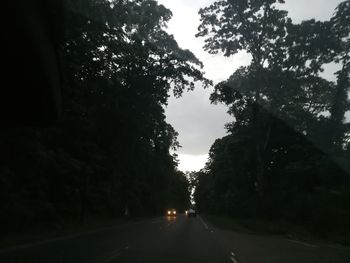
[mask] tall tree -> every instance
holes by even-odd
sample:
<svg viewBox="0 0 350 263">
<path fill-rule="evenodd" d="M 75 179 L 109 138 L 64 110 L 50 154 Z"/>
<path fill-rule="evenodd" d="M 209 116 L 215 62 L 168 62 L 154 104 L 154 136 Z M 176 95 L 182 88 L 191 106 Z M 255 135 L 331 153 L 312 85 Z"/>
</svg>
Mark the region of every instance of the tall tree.
<svg viewBox="0 0 350 263">
<path fill-rule="evenodd" d="M 211 97 L 212 102 L 222 102 L 230 106 L 229 112 L 235 116 L 236 124 L 229 126 L 234 129 L 240 125 L 250 126 L 254 130 L 257 190 L 262 196 L 264 180 L 264 154 L 270 137 L 273 120 L 272 116 L 278 116 L 298 131 L 307 135 L 321 147 L 325 140 L 320 133 L 320 122 L 326 122 L 325 113 L 331 111 L 332 105 L 331 98 L 335 88 L 335 84 L 320 77 L 319 73 L 323 71 L 322 64 L 331 62 L 338 55 L 341 48 L 340 43 L 332 34 L 332 25 L 330 21 L 321 22 L 313 20 L 304 21 L 300 24 L 293 24 L 287 16 L 287 12 L 276 8 L 276 4 L 285 1 L 220 1 L 200 10 L 201 22 L 197 36 L 205 37 L 205 44 L 204 49 L 214 54 L 222 51 L 225 56 L 229 56 L 241 51 L 249 52 L 252 58 L 251 66 L 239 68 L 227 81 L 219 83 Z M 260 109 L 267 109 L 272 115 L 265 115 Z"/>
<path fill-rule="evenodd" d="M 228 112 L 234 116 L 235 121 L 226 125 L 230 135 L 216 141 L 211 148 L 209 161 L 199 177 L 196 194 L 196 200 L 203 211 L 245 218 L 285 219 L 291 222 L 302 224 L 319 233 L 324 233 L 329 230 L 342 232 L 349 226 L 341 218 L 350 216 L 350 212 L 343 202 L 348 199 L 349 175 L 344 169 L 348 160 L 342 159 L 342 165 L 329 154 L 330 145 L 337 146 L 339 156 L 348 156 L 344 146 L 345 131 L 344 114 L 347 109 L 347 72 L 336 83 L 322 78 L 323 65 L 327 63 L 345 61 L 340 59 L 348 56 L 348 51 L 345 47 L 349 36 L 347 29 L 348 12 L 337 11 L 335 17 L 343 13 L 341 21 L 337 24 L 335 18 L 322 22 L 311 19 L 298 24 L 293 24 L 285 12 L 276 9 L 276 1 L 231 1 L 216 2 L 210 6 L 200 10 L 202 21 L 197 36 L 206 37 L 205 49 L 212 53 L 222 52 L 227 56 L 242 50 L 251 54 L 252 60 L 249 66 L 239 68 L 228 79 L 217 84 L 210 98 L 213 103 L 224 103 L 229 107 Z M 345 1 L 336 10 L 346 10 L 349 1 Z M 265 27 L 264 18 L 269 22 Z M 252 27 L 254 21 L 260 22 Z M 262 39 L 262 45 L 256 44 Z M 332 223 L 328 218 L 332 214 Z"/>
<path fill-rule="evenodd" d="M 335 15 L 331 19 L 333 37 L 340 43 L 339 51 L 336 55 L 336 61 L 341 63 L 341 69 L 336 73 L 337 77 L 337 82 L 335 91 L 333 97 L 332 107 L 330 111 L 331 115 L 331 133 L 330 135 L 331 143 L 338 150 L 343 148 L 344 140 L 346 135 L 350 130 L 349 125 L 344 125 L 345 119 L 345 113 L 350 110 L 350 104 L 348 99 L 348 95 L 350 91 L 350 15 L 349 17 L 350 9 L 350 1 L 344 1 L 337 7 Z"/>
<path fill-rule="evenodd" d="M 186 90 L 193 90 L 196 80 L 208 86 L 211 82 L 203 76 L 202 64 L 190 51 L 181 49 L 173 37 L 164 30 L 172 15 L 170 11 L 153 0 L 115 1 L 99 0 L 77 1 L 66 0 L 65 5 L 65 36 L 61 48 L 62 66 L 65 82 L 63 93 L 64 116 L 62 122 L 56 127 L 49 129 L 30 128 L 21 130 L 1 131 L 1 137 L 0 186 L 2 198 L 6 202 L 0 202 L 2 214 L 1 225 L 19 226 L 42 220 L 63 221 L 71 219 L 83 223 L 88 215 L 101 216 L 107 215 L 120 216 L 127 212 L 132 215 L 153 214 L 159 213 L 167 205 L 168 199 L 173 199 L 180 206 L 184 206 L 188 199 L 187 181 L 176 169 L 176 159 L 169 151 L 178 147 L 177 133 L 171 125 L 166 122 L 164 109 L 171 91 L 178 97 Z M 11 160 L 7 157 L 11 151 Z"/>
<path fill-rule="evenodd" d="M 292 22 L 287 16 L 287 12 L 276 8 L 275 3 L 284 3 L 284 0 L 278 0 L 260 1 L 250 0 L 248 1 L 219 1 L 199 11 L 201 18 L 201 22 L 197 36 L 201 37 L 205 37 L 205 43 L 204 49 L 212 53 L 223 52 L 225 56 L 231 56 L 242 50 L 250 54 L 252 58 L 252 62 L 249 68 L 243 69 L 237 74 L 241 74 L 244 69 L 249 75 L 250 84 L 247 93 L 251 93 L 249 100 L 252 107 L 252 119 L 255 132 L 255 158 L 257 189 L 260 195 L 263 195 L 263 185 L 264 169 L 263 150 L 265 142 L 269 136 L 269 131 L 264 129 L 258 106 L 261 102 L 264 89 L 266 89 L 263 77 L 264 69 L 268 65 L 274 64 L 274 60 L 275 50 L 280 49 L 283 41 L 287 34 L 286 29 L 287 25 Z"/>
</svg>

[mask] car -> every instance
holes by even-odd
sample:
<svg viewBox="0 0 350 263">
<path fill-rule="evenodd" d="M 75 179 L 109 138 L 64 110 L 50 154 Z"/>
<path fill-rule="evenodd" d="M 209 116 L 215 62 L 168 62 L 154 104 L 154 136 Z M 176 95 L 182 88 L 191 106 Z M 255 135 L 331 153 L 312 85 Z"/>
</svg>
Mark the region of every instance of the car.
<svg viewBox="0 0 350 263">
<path fill-rule="evenodd" d="M 167 212 L 167 216 L 176 216 L 177 214 L 176 210 L 174 209 L 168 209 Z"/>
<path fill-rule="evenodd" d="M 196 217 L 196 211 L 193 209 L 189 209 L 186 214 L 187 214 L 188 217 Z"/>
</svg>

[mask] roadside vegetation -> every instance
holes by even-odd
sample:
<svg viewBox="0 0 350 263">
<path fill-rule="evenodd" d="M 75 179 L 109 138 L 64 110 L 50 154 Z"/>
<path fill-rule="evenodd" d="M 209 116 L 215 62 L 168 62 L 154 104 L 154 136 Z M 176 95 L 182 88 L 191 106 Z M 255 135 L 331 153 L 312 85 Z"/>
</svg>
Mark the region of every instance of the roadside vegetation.
<svg viewBox="0 0 350 263">
<path fill-rule="evenodd" d="M 227 80 L 217 84 L 211 96 L 211 103 L 222 103 L 228 106 L 228 113 L 232 115 L 233 121 L 226 126 L 228 135 L 215 141 L 209 152 L 209 159 L 204 169 L 197 173 L 192 173 L 192 181 L 196 181 L 195 197 L 198 209 L 204 213 L 227 216 L 239 222 L 277 222 L 282 221 L 304 228 L 308 231 L 323 238 L 333 238 L 350 244 L 350 123 L 346 122 L 346 114 L 350 109 L 349 97 L 350 87 L 350 63 L 349 59 L 350 45 L 350 1 L 343 1 L 336 9 L 332 18 L 328 21 L 307 20 L 299 24 L 294 23 L 283 9 L 283 1 L 269 0 L 271 1 L 219 1 L 199 11 L 201 22 L 197 36 L 205 39 L 205 49 L 210 53 L 231 56 L 240 51 L 247 52 L 252 58 L 250 65 L 236 70 Z M 331 81 L 322 75 L 324 64 L 336 63 L 339 69 L 334 76 L 335 81 Z M 261 224 L 261 229 L 269 229 L 270 224 Z"/>
<path fill-rule="evenodd" d="M 152 0 L 118 1 L 102 1 L 90 0 L 84 1 L 64 0 L 62 12 L 51 7 L 52 33 L 57 41 L 62 61 L 62 72 L 65 82 L 63 86 L 63 117 L 59 123 L 50 127 L 12 127 L 2 128 L 0 134 L 0 234 L 21 233 L 36 226 L 43 228 L 58 228 L 68 224 L 81 225 L 89 218 L 107 218 L 130 217 L 162 214 L 169 206 L 184 210 L 189 204 L 188 183 L 183 173 L 177 170 L 177 158 L 169 152 L 178 148 L 177 133 L 165 119 L 164 109 L 171 91 L 179 98 L 184 91 L 192 90 L 196 81 L 206 86 L 211 82 L 203 77 L 202 64 L 190 51 L 181 49 L 172 36 L 164 30 L 172 14 L 168 9 Z"/>
<path fill-rule="evenodd" d="M 250 65 L 237 69 L 228 79 L 216 84 L 210 102 L 226 104 L 233 121 L 226 126 L 228 135 L 215 141 L 210 150 L 208 162 L 203 170 L 187 175 L 177 169 L 176 149 L 180 147 L 177 139 L 178 133 L 166 120 L 164 109 L 171 93 L 178 98 L 185 92 L 194 89 L 196 83 L 206 88 L 213 83 L 204 76 L 202 64 L 191 51 L 180 48 L 172 35 L 166 32 L 166 25 L 172 16 L 171 11 L 153 0 L 64 0 L 61 7 L 50 14 L 53 37 L 56 41 L 62 64 L 63 88 L 63 116 L 59 123 L 48 127 L 19 126 L 2 128 L 0 132 L 0 235 L 4 236 L 36 229 L 60 229 L 106 219 L 159 215 L 169 207 L 184 210 L 189 207 L 191 189 L 195 189 L 195 198 L 199 212 L 217 216 L 248 229 L 286 234 L 291 226 L 319 237 L 350 244 L 350 126 L 345 117 L 349 112 L 350 72 L 350 0 L 342 1 L 329 21 L 308 20 L 298 24 L 293 22 L 283 8 L 283 0 L 236 0 L 218 1 L 199 11 L 201 20 L 197 36 L 205 40 L 204 49 L 210 53 L 229 57 L 244 51 L 252 57 Z M 326 79 L 322 73 L 326 64 L 337 64 L 334 80 Z"/>
</svg>

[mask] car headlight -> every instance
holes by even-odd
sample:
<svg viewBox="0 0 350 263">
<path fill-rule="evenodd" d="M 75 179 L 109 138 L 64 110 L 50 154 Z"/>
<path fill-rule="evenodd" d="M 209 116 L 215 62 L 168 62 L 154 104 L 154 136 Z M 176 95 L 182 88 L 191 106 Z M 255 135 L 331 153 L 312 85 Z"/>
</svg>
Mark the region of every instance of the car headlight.
<svg viewBox="0 0 350 263">
<path fill-rule="evenodd" d="M 173 211 L 173 214 L 176 214 L 176 211 Z"/>
<path fill-rule="evenodd" d="M 168 213 L 169 216 L 171 213 L 171 211 L 166 212 Z"/>
</svg>

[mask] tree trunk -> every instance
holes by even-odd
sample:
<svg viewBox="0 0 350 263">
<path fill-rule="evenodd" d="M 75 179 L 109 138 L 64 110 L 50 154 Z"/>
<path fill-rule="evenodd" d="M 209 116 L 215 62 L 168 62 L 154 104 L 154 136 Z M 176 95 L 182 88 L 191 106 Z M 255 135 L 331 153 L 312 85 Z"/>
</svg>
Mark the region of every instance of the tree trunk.
<svg viewBox="0 0 350 263">
<path fill-rule="evenodd" d="M 264 148 L 261 135 L 263 127 L 262 122 L 262 117 L 260 111 L 261 84 L 262 83 L 261 74 L 261 66 L 258 64 L 256 67 L 256 83 L 255 102 L 253 110 L 253 123 L 255 139 L 255 163 L 256 183 L 255 187 L 258 194 L 261 198 L 264 194 L 264 169 L 263 148 Z"/>
<path fill-rule="evenodd" d="M 348 69 L 343 66 L 343 69 L 339 72 L 338 77 L 337 84 L 330 113 L 331 113 L 330 119 L 331 121 L 330 126 L 330 136 L 324 139 L 329 141 L 327 147 L 331 152 L 341 151 L 346 130 L 345 131 L 344 126 L 345 114 L 348 109 L 347 101 L 349 89 L 350 78 Z"/>
</svg>

